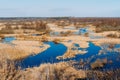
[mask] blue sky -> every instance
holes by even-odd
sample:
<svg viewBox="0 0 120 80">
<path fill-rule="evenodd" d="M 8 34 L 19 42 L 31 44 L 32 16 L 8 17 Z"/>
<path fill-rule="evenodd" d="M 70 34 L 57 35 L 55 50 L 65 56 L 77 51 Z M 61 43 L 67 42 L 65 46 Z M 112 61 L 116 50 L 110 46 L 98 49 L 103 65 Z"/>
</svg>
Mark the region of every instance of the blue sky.
<svg viewBox="0 0 120 80">
<path fill-rule="evenodd" d="M 64 16 L 81 17 L 120 17 L 120 0 L 0 0 L 0 17 L 49 17 Z"/>
</svg>

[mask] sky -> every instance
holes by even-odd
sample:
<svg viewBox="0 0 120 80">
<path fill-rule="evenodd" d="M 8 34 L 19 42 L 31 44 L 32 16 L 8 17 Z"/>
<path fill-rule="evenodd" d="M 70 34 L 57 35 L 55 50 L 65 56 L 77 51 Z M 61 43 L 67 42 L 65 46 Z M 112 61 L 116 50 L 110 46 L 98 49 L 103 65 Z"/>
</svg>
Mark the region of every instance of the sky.
<svg viewBox="0 0 120 80">
<path fill-rule="evenodd" d="M 0 0 L 0 17 L 120 17 L 120 0 Z"/>
</svg>

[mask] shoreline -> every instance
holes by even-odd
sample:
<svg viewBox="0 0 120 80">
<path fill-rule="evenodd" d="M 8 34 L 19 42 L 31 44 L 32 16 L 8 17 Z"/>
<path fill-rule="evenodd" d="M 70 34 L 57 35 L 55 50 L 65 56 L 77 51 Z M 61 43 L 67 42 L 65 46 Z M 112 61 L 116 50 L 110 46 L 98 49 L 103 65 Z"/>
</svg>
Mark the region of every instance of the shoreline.
<svg viewBox="0 0 120 80">
<path fill-rule="evenodd" d="M 65 45 L 68 49 L 67 50 L 64 54 L 65 55 L 59 56 L 58 55 L 57 59 L 63 59 L 72 58 L 79 54 L 81 54 L 82 55 L 87 53 L 87 51 L 82 51 L 78 52 L 77 50 L 75 51 L 69 49 L 74 45 L 72 44 L 79 44 L 80 48 L 88 48 L 89 46 L 89 42 L 91 42 L 95 44 L 97 46 L 101 46 L 101 44 L 108 43 L 120 44 L 120 40 L 119 42 L 120 39 L 118 38 L 107 38 L 93 39 L 88 38 L 90 37 L 76 36 L 67 36 L 65 37 L 49 37 L 50 42 L 51 41 L 54 41 L 56 39 L 60 39 L 60 42 L 58 43 L 61 43 Z"/>
<path fill-rule="evenodd" d="M 12 42 L 13 45 L 10 44 L 0 43 L 0 46 L 3 46 L 1 47 L 0 48 L 0 54 L 3 54 L 3 52 L 6 58 L 7 56 L 7 59 L 14 60 L 18 60 L 23 59 L 31 55 L 39 54 L 40 53 L 44 51 L 50 47 L 49 45 L 41 43 L 40 45 L 38 41 L 19 41 L 17 40 Z M 43 47 L 40 47 L 41 46 Z"/>
</svg>

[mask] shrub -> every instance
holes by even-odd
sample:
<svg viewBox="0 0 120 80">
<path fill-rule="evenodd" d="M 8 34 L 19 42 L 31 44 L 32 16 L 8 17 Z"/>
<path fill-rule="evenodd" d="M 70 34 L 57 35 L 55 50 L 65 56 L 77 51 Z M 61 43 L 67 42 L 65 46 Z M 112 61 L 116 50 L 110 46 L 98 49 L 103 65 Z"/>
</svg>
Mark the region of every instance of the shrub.
<svg viewBox="0 0 120 80">
<path fill-rule="evenodd" d="M 120 35 L 116 34 L 108 34 L 107 37 L 116 38 L 120 38 Z"/>
<path fill-rule="evenodd" d="M 1 58 L 0 63 L 0 80 L 22 80 L 22 72 L 18 67 L 18 70 L 15 66 L 15 63 L 13 61 L 9 60 L 5 57 L 4 58 L 2 54 L 2 58 L 0 55 Z"/>
<path fill-rule="evenodd" d="M 57 38 L 52 41 L 57 44 L 60 43 L 61 40 Z"/>
<path fill-rule="evenodd" d="M 45 35 L 44 34 L 41 38 L 42 43 L 43 42 L 47 42 L 48 40 L 47 36 Z"/>
<path fill-rule="evenodd" d="M 12 30 L 6 29 L 2 29 L 4 30 L 0 30 L 0 34 L 14 34 L 14 31 Z"/>
</svg>

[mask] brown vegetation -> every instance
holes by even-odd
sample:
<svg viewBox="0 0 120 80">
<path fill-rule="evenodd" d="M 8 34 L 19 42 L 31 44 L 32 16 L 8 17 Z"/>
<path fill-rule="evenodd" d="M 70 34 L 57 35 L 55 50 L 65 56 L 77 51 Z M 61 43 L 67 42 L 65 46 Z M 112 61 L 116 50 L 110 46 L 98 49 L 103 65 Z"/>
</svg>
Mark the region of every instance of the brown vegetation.
<svg viewBox="0 0 120 80">
<path fill-rule="evenodd" d="M 113 33 L 115 34 L 110 33 L 112 34 L 108 34 L 107 37 L 114 38 L 120 38 L 120 34 Z"/>
<path fill-rule="evenodd" d="M 57 38 L 52 41 L 57 44 L 61 42 L 61 40 Z"/>
<path fill-rule="evenodd" d="M 0 53 L 0 80 L 23 80 L 22 72 L 18 67 L 18 70 L 16 66 L 15 68 L 15 63 L 12 61 L 6 58 L 6 55 L 2 54 L 2 56 Z"/>
<path fill-rule="evenodd" d="M 60 32 L 60 35 L 63 36 L 67 36 L 72 35 L 72 31 L 68 30 L 70 31 L 62 32 Z"/>
<path fill-rule="evenodd" d="M 59 63 L 55 64 L 42 64 L 42 65 L 38 67 L 28 68 L 25 70 L 20 70 L 20 68 L 15 67 L 15 65 L 13 61 L 7 60 L 7 58 L 5 57 L 3 58 L 0 56 L 2 59 L 0 61 L 0 80 L 67 80 L 65 79 L 70 80 L 75 80 L 77 78 L 81 79 L 86 78 L 86 74 L 84 70 L 77 70 L 72 67 L 66 63 L 64 62 Z"/>
<path fill-rule="evenodd" d="M 25 58 L 33 54 L 37 54 L 47 49 L 49 46 L 41 43 L 41 44 L 37 41 L 13 41 L 12 43 L 15 45 L 8 44 L 0 43 L 0 46 L 2 46 L 0 49 L 0 54 L 1 56 L 4 52 L 5 56 L 6 54 L 7 56 L 6 55 L 7 59 L 12 60 L 17 60 Z M 38 47 L 40 46 L 43 46 L 43 48 Z"/>
<path fill-rule="evenodd" d="M 48 39 L 47 35 L 43 35 L 41 38 L 42 43 L 43 42 L 47 42 L 48 40 Z"/>
<path fill-rule="evenodd" d="M 47 23 L 42 21 L 43 20 L 39 20 L 27 21 L 14 21 L 10 20 L 12 21 L 6 22 L 2 25 L 5 26 L 1 28 L 0 33 L 3 34 L 14 34 L 15 33 L 14 30 L 22 30 L 20 29 L 25 30 L 32 30 L 45 32 L 47 29 Z"/>
<path fill-rule="evenodd" d="M 107 59 L 102 59 L 104 60 L 99 59 L 98 58 L 95 62 L 91 63 L 91 68 L 94 69 L 98 69 L 104 67 L 104 66 L 107 62 Z"/>
<path fill-rule="evenodd" d="M 26 76 L 25 79 L 28 80 L 75 80 L 76 78 L 83 79 L 81 78 L 86 78 L 86 76 L 85 71 L 81 70 L 76 70 L 72 67 L 67 64 L 68 63 L 62 62 L 61 63 L 53 64 L 43 64 L 39 67 L 36 67 L 32 69 L 27 69 L 27 71 L 25 71 Z"/>
</svg>

